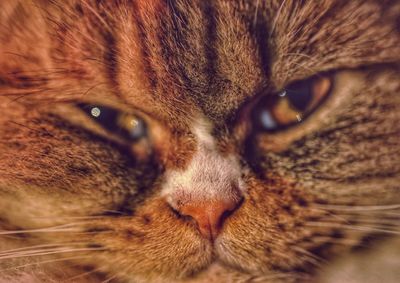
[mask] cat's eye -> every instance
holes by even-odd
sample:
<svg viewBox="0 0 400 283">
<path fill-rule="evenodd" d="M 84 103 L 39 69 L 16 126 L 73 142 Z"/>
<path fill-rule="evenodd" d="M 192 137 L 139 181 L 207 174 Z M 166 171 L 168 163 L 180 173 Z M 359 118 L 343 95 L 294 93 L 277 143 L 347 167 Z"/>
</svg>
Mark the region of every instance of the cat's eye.
<svg viewBox="0 0 400 283">
<path fill-rule="evenodd" d="M 305 80 L 295 82 L 290 84 L 277 94 L 264 96 L 257 104 L 254 113 L 253 111 L 254 118 L 257 128 L 263 131 L 272 132 L 283 130 L 303 122 L 312 112 L 318 108 L 331 91 L 332 85 L 332 79 L 330 75 L 326 74 L 327 75 L 318 75 Z"/>
<path fill-rule="evenodd" d="M 86 113 L 89 117 L 95 121 L 101 126 L 108 131 L 121 137 L 130 142 L 135 142 L 146 136 L 146 127 L 145 123 L 141 118 L 136 115 L 127 112 L 121 111 L 111 107 L 99 105 L 81 103 L 77 106 Z"/>
</svg>

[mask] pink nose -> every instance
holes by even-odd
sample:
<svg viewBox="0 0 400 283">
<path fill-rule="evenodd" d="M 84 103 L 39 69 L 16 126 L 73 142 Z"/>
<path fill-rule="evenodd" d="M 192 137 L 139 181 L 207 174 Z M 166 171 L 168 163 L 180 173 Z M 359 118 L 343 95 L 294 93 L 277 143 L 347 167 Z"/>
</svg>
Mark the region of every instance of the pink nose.
<svg viewBox="0 0 400 283">
<path fill-rule="evenodd" d="M 217 237 L 224 221 L 233 211 L 239 207 L 241 202 L 241 198 L 236 198 L 232 199 L 218 200 L 214 200 L 207 202 L 193 202 L 187 203 L 179 207 L 179 212 L 183 215 L 192 217 L 197 223 L 200 233 L 206 238 L 213 240 Z"/>
</svg>

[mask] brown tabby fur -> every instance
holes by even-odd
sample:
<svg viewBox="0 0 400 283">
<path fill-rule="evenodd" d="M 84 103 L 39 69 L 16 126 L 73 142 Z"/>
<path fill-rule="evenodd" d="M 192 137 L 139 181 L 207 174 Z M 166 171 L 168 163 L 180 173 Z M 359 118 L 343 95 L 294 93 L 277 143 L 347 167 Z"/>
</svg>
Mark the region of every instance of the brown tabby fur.
<svg viewBox="0 0 400 283">
<path fill-rule="evenodd" d="M 0 9 L 0 282 L 136 282 L 400 282 L 400 138 L 400 3 L 396 0 L 252 0 L 195 0 L 121 0 L 117 1 L 73 0 L 1 0 Z M 199 144 L 190 126 L 200 118 L 208 120 L 222 156 L 233 155 L 240 160 L 242 176 L 247 188 L 242 206 L 225 221 L 221 235 L 213 245 L 199 235 L 193 222 L 174 213 L 161 194 L 165 175 L 172 170 L 185 170 Z M 276 92 L 291 82 L 330 71 L 335 81 L 331 97 L 312 116 L 299 126 L 278 134 L 262 134 L 252 128 L 248 114 L 259 96 Z M 91 129 L 86 119 L 78 115 L 72 104 L 81 101 L 91 101 L 140 112 L 149 125 L 154 149 L 153 155 L 144 161 L 135 158 L 134 151 Z"/>
</svg>

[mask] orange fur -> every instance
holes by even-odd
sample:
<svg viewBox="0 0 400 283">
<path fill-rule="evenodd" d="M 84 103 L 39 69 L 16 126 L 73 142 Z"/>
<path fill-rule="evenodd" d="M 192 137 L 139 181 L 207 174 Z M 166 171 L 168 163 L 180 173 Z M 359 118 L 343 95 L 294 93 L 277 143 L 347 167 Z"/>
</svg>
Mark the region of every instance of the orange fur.
<svg viewBox="0 0 400 283">
<path fill-rule="evenodd" d="M 0 282 L 58 282 L 68 279 L 75 282 L 258 282 L 337 282 L 344 278 L 361 278 L 357 274 L 337 272 L 344 264 L 362 270 L 364 254 L 373 261 L 376 250 L 377 260 L 365 273 L 386 265 L 387 281 L 398 281 L 400 276 L 393 266 L 383 264 L 384 254 L 398 262 L 398 248 L 400 197 L 398 185 L 400 180 L 399 71 L 400 56 L 399 3 L 387 0 L 259 1 L 142 0 L 132 1 L 30 0 L 0 1 Z M 266 96 L 275 94 L 289 84 L 323 72 L 330 72 L 334 78 L 331 96 L 303 123 L 279 133 L 260 132 L 255 126 L 254 107 Z M 95 125 L 75 105 L 82 102 L 109 106 L 122 111 L 135 113 L 146 123 L 148 134 L 139 144 L 129 144 Z M 218 236 L 211 241 L 202 236 L 194 219 L 184 214 L 179 203 L 194 199 L 213 203 L 238 197 L 244 200 L 222 221 Z"/>
</svg>

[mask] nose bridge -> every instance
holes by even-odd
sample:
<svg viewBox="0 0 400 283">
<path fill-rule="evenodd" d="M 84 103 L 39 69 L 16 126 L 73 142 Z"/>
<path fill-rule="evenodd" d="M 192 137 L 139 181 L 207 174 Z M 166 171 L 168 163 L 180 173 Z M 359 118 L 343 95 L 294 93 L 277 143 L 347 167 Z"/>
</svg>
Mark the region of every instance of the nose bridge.
<svg viewBox="0 0 400 283">
<path fill-rule="evenodd" d="M 231 198 L 238 194 L 241 188 L 239 162 L 232 157 L 225 157 L 220 155 L 215 149 L 205 148 L 199 148 L 186 170 L 179 172 L 172 172 L 168 177 L 170 183 L 168 193 L 170 195 L 183 197 L 187 201 L 192 201 L 203 202 Z"/>
</svg>

